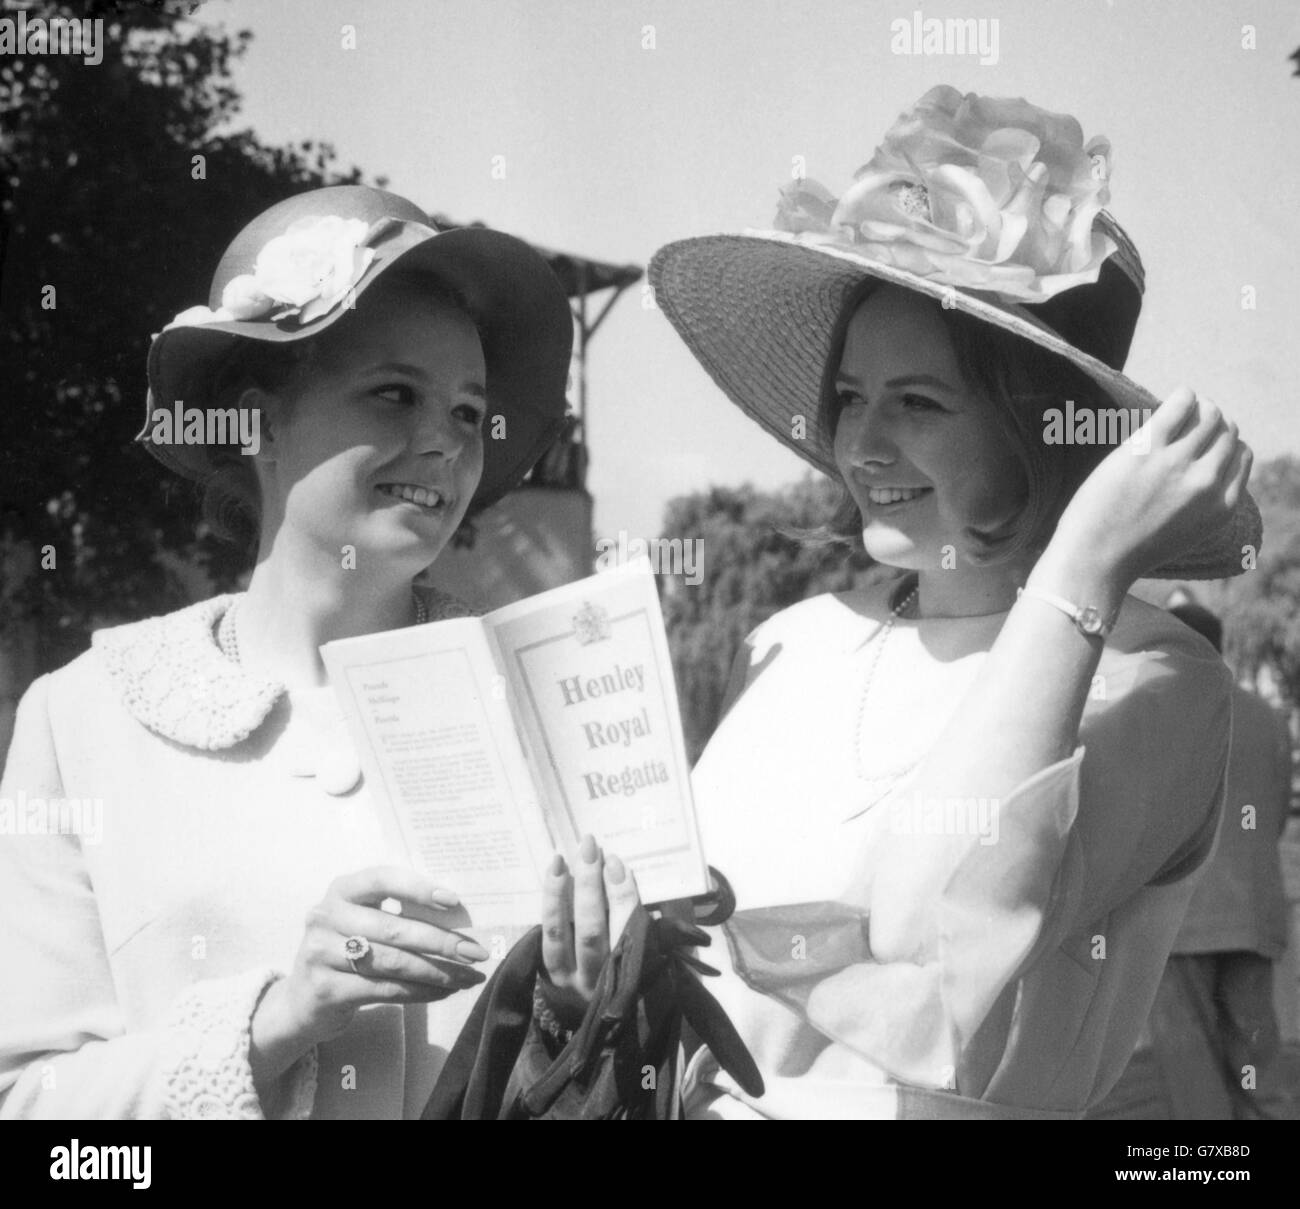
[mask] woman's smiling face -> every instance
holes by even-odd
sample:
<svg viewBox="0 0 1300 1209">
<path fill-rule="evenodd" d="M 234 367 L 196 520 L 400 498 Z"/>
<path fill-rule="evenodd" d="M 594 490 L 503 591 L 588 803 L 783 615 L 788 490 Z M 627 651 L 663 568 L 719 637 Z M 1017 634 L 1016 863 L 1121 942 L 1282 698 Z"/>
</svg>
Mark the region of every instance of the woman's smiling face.
<svg viewBox="0 0 1300 1209">
<path fill-rule="evenodd" d="M 993 405 L 970 389 L 962 373 L 938 304 L 908 290 L 882 285 L 874 288 L 851 317 L 834 385 L 838 407 L 834 444 L 836 464 L 862 516 L 866 553 L 881 563 L 921 571 L 954 565 L 945 547 L 952 546 L 960 563 L 970 548 L 969 530 L 994 531 L 1016 517 L 1026 498 L 1025 474 L 993 414 Z"/>
<path fill-rule="evenodd" d="M 357 310 L 331 329 L 274 410 L 268 459 L 275 463 L 263 496 L 274 518 L 318 546 L 355 546 L 359 570 L 366 555 L 380 556 L 413 573 L 433 561 L 462 521 L 483 470 L 483 426 L 486 413 L 486 371 L 480 339 L 471 319 L 452 304 L 408 281 L 380 281 L 362 296 Z"/>
</svg>

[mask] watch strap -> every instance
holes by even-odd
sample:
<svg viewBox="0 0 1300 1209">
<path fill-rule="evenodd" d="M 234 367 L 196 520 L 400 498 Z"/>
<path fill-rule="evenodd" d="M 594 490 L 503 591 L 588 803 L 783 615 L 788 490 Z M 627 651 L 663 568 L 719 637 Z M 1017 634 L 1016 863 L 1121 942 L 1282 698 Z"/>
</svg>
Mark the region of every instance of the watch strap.
<svg viewBox="0 0 1300 1209">
<path fill-rule="evenodd" d="M 1058 609 L 1071 619 L 1077 629 L 1086 637 L 1094 637 L 1107 638 L 1114 629 L 1115 617 L 1105 618 L 1095 606 L 1080 606 L 1065 598 L 1035 586 L 1026 586 L 1018 590 L 1017 597 L 1026 595 L 1036 598 Z"/>
</svg>

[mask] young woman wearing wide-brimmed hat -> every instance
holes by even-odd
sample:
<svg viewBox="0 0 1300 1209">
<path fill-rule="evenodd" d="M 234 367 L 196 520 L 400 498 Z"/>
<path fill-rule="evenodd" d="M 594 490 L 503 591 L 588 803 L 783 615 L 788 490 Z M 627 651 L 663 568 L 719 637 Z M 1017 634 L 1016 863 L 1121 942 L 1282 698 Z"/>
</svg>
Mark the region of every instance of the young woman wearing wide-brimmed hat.
<svg viewBox="0 0 1300 1209">
<path fill-rule="evenodd" d="M 151 343 L 147 418 L 139 438 L 164 464 L 201 483 L 212 519 L 258 540 L 258 558 L 247 593 L 217 597 L 163 617 L 96 632 L 89 652 L 33 685 L 21 703 L 0 797 L 15 803 L 99 802 L 95 828 L 26 828 L 0 837 L 0 919 L 5 971 L 0 993 L 0 1117 L 418 1117 L 471 1003 L 485 949 L 447 927 L 455 890 L 386 864 L 357 763 L 333 704 L 318 651 L 322 642 L 467 612 L 453 600 L 413 585 L 466 515 L 512 488 L 561 429 L 573 328 L 566 298 L 546 262 L 518 239 L 487 230 L 437 231 L 414 204 L 383 191 L 348 185 L 300 194 L 261 213 L 233 240 L 214 275 L 209 303 L 180 313 Z M 575 875 L 604 916 L 603 863 L 594 853 Z"/>
<path fill-rule="evenodd" d="M 1108 213 L 1109 145 L 1084 139 L 1078 123 L 1028 104 L 934 89 L 904 114 L 841 198 L 806 180 L 784 189 L 775 230 L 683 240 L 658 251 L 649 270 L 659 306 L 719 387 L 765 429 L 846 487 L 846 504 L 828 529 L 864 541 L 867 554 L 901 573 L 884 587 L 813 598 L 772 617 L 743 644 L 723 717 L 693 775 L 705 851 L 734 887 L 738 908 L 714 952 L 727 959 L 717 993 L 758 1062 L 767 1091 L 748 1097 L 703 1049 L 686 1070 L 689 1117 L 1078 1118 L 1117 1078 L 1140 1030 L 1181 915 L 1214 835 L 1230 726 L 1229 674 L 1212 649 L 1172 618 L 1126 594 L 1139 576 L 1222 577 L 1248 568 L 1259 543 L 1259 516 L 1245 489 L 1252 456 L 1218 408 L 1183 388 L 1160 403 L 1122 373 L 1144 290 L 1138 254 Z"/>
</svg>

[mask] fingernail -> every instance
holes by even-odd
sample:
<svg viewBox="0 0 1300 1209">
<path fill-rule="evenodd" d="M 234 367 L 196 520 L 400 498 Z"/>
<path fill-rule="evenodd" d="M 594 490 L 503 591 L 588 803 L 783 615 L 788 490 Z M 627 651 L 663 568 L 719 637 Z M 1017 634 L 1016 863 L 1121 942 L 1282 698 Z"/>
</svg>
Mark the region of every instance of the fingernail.
<svg viewBox="0 0 1300 1209">
<path fill-rule="evenodd" d="M 467 960 L 478 961 L 486 960 L 489 956 L 488 951 L 479 944 L 471 940 L 462 940 L 456 946 L 455 951 L 459 957 Z"/>
<path fill-rule="evenodd" d="M 598 858 L 599 852 L 594 837 L 589 834 L 582 838 L 579 850 L 579 854 L 584 863 L 594 863 Z"/>
<path fill-rule="evenodd" d="M 550 874 L 557 877 L 564 876 L 567 872 L 567 865 L 562 855 L 558 853 L 553 857 L 549 870 Z"/>
<path fill-rule="evenodd" d="M 620 884 L 625 880 L 627 871 L 622 861 L 615 855 L 611 854 L 606 857 L 605 867 L 607 880 L 612 884 Z"/>
<path fill-rule="evenodd" d="M 486 981 L 486 975 L 480 970 L 470 967 L 461 967 L 454 975 L 464 987 L 478 985 Z"/>
<path fill-rule="evenodd" d="M 459 906 L 461 901 L 458 895 L 453 891 L 439 888 L 432 891 L 429 898 L 435 905 L 446 908 L 453 908 Z"/>
</svg>

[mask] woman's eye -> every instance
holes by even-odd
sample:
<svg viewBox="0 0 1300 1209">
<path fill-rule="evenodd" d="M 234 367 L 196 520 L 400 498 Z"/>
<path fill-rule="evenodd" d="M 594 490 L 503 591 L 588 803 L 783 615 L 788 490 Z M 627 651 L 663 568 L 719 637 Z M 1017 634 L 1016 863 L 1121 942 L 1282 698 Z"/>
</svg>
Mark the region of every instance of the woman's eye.
<svg viewBox="0 0 1300 1209">
<path fill-rule="evenodd" d="M 912 410 L 932 411 L 941 412 L 945 410 L 939 403 L 929 397 L 909 392 L 901 396 L 901 400 L 905 408 Z"/>
<path fill-rule="evenodd" d="M 469 404 L 463 404 L 456 408 L 456 414 L 459 418 L 475 427 L 480 427 L 486 416 L 485 409 Z"/>
<path fill-rule="evenodd" d="M 835 397 L 841 409 L 847 408 L 854 405 L 864 402 L 862 396 L 854 391 L 846 389 L 841 389 L 836 392 Z"/>
<path fill-rule="evenodd" d="M 411 404 L 414 400 L 415 394 L 413 388 L 405 384 L 395 383 L 379 387 L 374 393 L 391 401 L 403 404 Z"/>
</svg>

